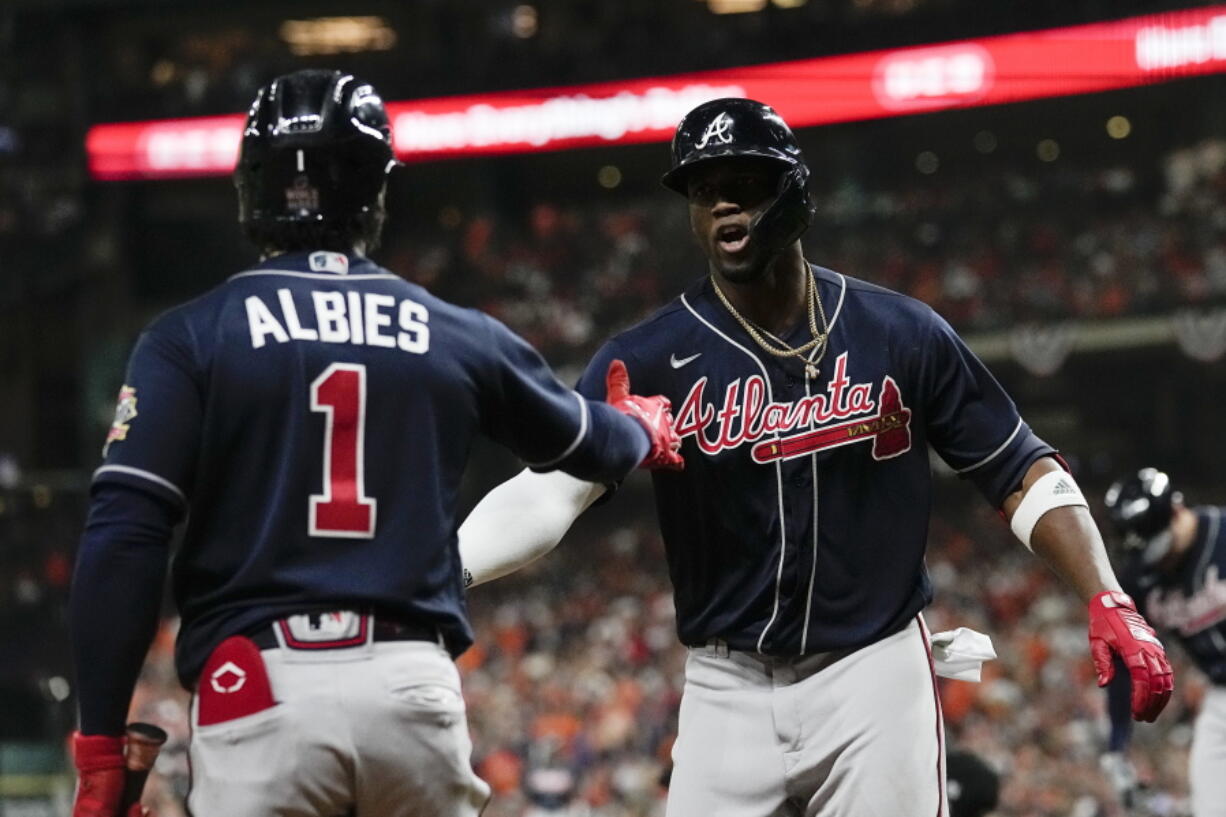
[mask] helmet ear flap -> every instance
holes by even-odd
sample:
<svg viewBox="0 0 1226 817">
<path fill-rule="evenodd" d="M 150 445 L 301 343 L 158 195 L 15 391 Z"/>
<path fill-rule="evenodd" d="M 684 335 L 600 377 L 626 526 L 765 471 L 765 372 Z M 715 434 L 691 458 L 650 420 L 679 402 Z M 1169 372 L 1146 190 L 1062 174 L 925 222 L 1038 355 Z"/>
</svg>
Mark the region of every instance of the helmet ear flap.
<svg viewBox="0 0 1226 817">
<path fill-rule="evenodd" d="M 779 252 L 800 238 L 811 224 L 815 213 L 815 206 L 808 193 L 807 186 L 808 172 L 804 166 L 799 164 L 788 168 L 781 174 L 774 202 L 756 218 L 749 228 L 754 242 L 766 248 L 772 254 Z"/>
</svg>

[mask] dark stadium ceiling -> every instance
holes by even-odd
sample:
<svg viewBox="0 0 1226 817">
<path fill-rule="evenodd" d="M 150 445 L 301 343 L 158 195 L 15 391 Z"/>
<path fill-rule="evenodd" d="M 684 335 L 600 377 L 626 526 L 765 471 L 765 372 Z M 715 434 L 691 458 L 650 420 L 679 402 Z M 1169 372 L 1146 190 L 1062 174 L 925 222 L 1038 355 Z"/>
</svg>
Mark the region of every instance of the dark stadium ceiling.
<svg viewBox="0 0 1226 817">
<path fill-rule="evenodd" d="M 224 114 L 243 110 L 257 86 L 283 72 L 301 67 L 341 67 L 372 81 L 389 100 L 624 80 L 920 44 L 1125 17 L 1136 13 L 1213 5 L 1187 0 L 813 0 L 787 9 L 769 0 L 762 13 L 719 15 L 708 12 L 707 0 L 400 0 L 239 2 L 235 0 L 0 0 L 0 124 L 25 128 L 38 123 L 63 133 L 66 118 L 83 128 L 97 122 Z M 385 49 L 309 55 L 300 40 L 321 18 L 342 16 L 377 19 L 362 42 Z M 28 145 L 41 141 L 27 134 Z"/>
<path fill-rule="evenodd" d="M 704 0 L 423 0 L 417 2 L 308 0 L 251 3 L 234 0 L 8 0 L 0 11 L 0 42 L 12 73 L 29 77 L 52 53 L 70 63 L 74 49 L 80 55 L 81 98 L 113 106 L 110 118 L 217 113 L 237 111 L 254 85 L 302 64 L 333 64 L 372 79 L 389 99 L 642 77 L 910 45 L 1123 17 L 1138 13 L 1210 5 L 1192 0 L 811 0 L 787 9 L 769 0 L 761 13 L 714 15 Z M 322 17 L 376 18 L 383 30 L 366 41 L 389 50 L 367 50 L 335 56 L 305 56 L 292 35 Z M 191 106 L 158 111 L 159 97 L 174 97 L 172 81 L 187 81 L 186 96 L 192 98 L 207 79 L 208 95 Z"/>
<path fill-rule="evenodd" d="M 999 7 L 1013 6 L 1044 17 L 1055 11 L 1073 11 L 1093 17 L 1115 15 L 1119 10 L 1132 12 L 1192 7 L 1203 4 L 1196 2 L 1168 2 L 1164 0 L 1014 0 L 1010 2 L 998 0 Z M 174 7 L 195 7 L 251 9 L 254 4 L 240 0 L 111 0 L 10 0 L 5 5 L 10 9 L 32 8 L 51 9 L 106 7 L 121 9 L 164 9 Z M 791 7 L 812 6 L 834 9 L 840 7 L 866 9 L 875 8 L 878 13 L 906 14 L 934 9 L 967 11 L 972 9 L 978 14 L 984 14 L 985 0 L 790 0 L 776 5 Z M 464 0 L 463 5 L 469 8 L 495 8 L 517 5 L 506 0 Z M 670 5 L 683 6 L 708 4 L 708 0 L 655 0 L 645 4 L 655 7 Z M 542 0 L 533 4 L 545 8 L 567 5 L 583 5 L 572 0 Z M 329 4 L 334 11 L 342 8 L 349 13 L 359 13 L 358 4 L 334 2 Z M 450 0 L 416 0 L 415 5 L 445 5 Z M 636 3 L 623 1 L 609 5 L 632 6 Z M 773 0 L 762 0 L 763 5 L 773 5 Z M 316 4 L 296 3 L 297 7 Z M 261 2 L 260 6 L 275 5 Z"/>
<path fill-rule="evenodd" d="M 367 14 L 379 10 L 460 6 L 467 15 L 511 10 L 520 5 L 531 5 L 544 14 L 579 10 L 582 18 L 599 19 L 622 15 L 668 18 L 695 12 L 708 13 L 723 8 L 842 22 L 860 22 L 878 19 L 922 20 L 927 19 L 997 21 L 1005 26 L 1081 22 L 1139 13 L 1208 5 L 1200 0 L 996 0 L 995 4 L 984 0 L 619 0 L 465 0 L 461 4 L 444 0 L 419 0 L 409 3 L 374 0 L 357 4 L 338 0 L 294 2 L 245 2 L 241 0 L 16 0 L 6 0 L 0 14 L 31 11 L 53 13 L 102 8 L 123 13 L 164 13 L 175 10 L 209 9 L 225 17 L 228 10 L 250 15 L 279 8 L 283 13 L 300 16 L 314 11 L 331 14 Z"/>
<path fill-rule="evenodd" d="M 1213 50 L 1213 32 L 1226 18 L 1226 4 L 1212 7 L 1070 27 L 1015 33 L 942 44 L 818 58 L 667 77 L 473 95 L 386 101 L 397 156 L 406 161 L 610 146 L 618 143 L 667 142 L 679 117 L 697 102 L 726 94 L 769 100 L 795 129 L 1108 91 L 1226 73 L 1226 59 Z M 201 175 L 226 175 L 231 171 L 242 129 L 242 115 L 99 124 L 86 135 L 91 177 L 101 180 L 159 179 Z M 386 19 L 370 16 L 286 21 L 279 32 L 297 55 L 347 49 L 390 50 L 398 37 Z M 1110 129 L 1125 139 L 1132 127 L 1122 114 Z M 1057 141 L 1046 140 L 1041 152 L 1052 161 L 1060 153 Z M 173 81 L 175 67 L 159 63 L 158 72 Z"/>
</svg>

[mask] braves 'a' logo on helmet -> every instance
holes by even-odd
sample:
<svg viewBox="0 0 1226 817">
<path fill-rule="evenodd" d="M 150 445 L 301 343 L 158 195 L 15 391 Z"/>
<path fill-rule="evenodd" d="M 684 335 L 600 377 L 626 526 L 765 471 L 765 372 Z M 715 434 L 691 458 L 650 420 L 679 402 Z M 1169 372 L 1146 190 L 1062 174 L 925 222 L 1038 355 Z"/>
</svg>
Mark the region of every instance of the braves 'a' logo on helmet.
<svg viewBox="0 0 1226 817">
<path fill-rule="evenodd" d="M 729 144 L 733 141 L 732 126 L 733 122 L 726 112 L 722 112 L 709 123 L 699 141 L 695 144 L 695 148 L 700 150 L 706 147 L 714 140 L 721 144 Z"/>
</svg>

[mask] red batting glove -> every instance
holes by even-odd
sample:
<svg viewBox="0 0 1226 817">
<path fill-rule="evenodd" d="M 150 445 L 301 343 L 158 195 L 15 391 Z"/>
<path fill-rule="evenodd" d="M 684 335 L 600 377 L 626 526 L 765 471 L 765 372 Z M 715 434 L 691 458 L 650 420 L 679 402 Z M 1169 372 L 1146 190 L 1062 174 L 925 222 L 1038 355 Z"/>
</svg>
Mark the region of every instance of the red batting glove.
<svg viewBox="0 0 1226 817">
<path fill-rule="evenodd" d="M 624 361 L 615 358 L 610 364 L 606 377 L 606 401 L 619 411 L 637 420 L 647 431 L 651 444 L 650 452 L 638 467 L 652 469 L 684 470 L 684 461 L 679 453 L 680 439 L 674 430 L 670 399 L 661 395 L 646 397 L 630 394 L 629 376 Z"/>
<path fill-rule="evenodd" d="M 71 817 L 121 817 L 118 813 L 124 787 L 125 766 L 123 752 L 123 738 L 119 736 L 89 736 L 73 733 L 73 758 L 78 774 L 78 786 Z"/>
<path fill-rule="evenodd" d="M 1162 645 L 1152 628 L 1138 612 L 1132 599 L 1122 592 L 1108 591 L 1097 594 L 1089 603 L 1089 637 L 1091 653 L 1100 687 L 1107 686 L 1114 674 L 1112 654 L 1118 654 L 1127 666 L 1131 679 L 1131 710 L 1134 720 L 1153 722 L 1170 699 L 1173 688 L 1173 674 Z"/>
<path fill-rule="evenodd" d="M 86 736 L 74 731 L 72 738 L 72 754 L 78 774 L 78 786 L 71 817 L 148 817 L 149 811 L 141 806 L 139 802 L 132 804 L 125 814 L 120 813 L 125 783 L 124 737 L 118 736 Z"/>
</svg>

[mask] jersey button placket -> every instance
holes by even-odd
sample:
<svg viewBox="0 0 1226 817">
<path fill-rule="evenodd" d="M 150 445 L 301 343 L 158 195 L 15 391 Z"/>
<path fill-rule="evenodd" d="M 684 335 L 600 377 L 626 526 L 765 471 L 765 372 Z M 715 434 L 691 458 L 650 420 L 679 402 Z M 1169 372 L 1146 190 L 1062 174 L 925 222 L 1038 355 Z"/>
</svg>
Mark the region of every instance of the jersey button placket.
<svg viewBox="0 0 1226 817">
<path fill-rule="evenodd" d="M 811 618 L 811 608 L 817 569 L 819 533 L 819 511 L 817 453 L 805 459 L 808 466 L 804 472 L 805 480 L 802 486 L 809 490 L 812 504 L 811 526 L 812 548 L 810 557 L 811 561 L 806 593 L 805 619 L 803 623 L 800 648 L 802 653 L 808 649 L 808 637 Z M 819 390 L 816 381 L 806 380 L 804 384 L 805 397 L 811 397 L 814 392 Z M 814 427 L 812 421 L 809 427 Z"/>
</svg>

